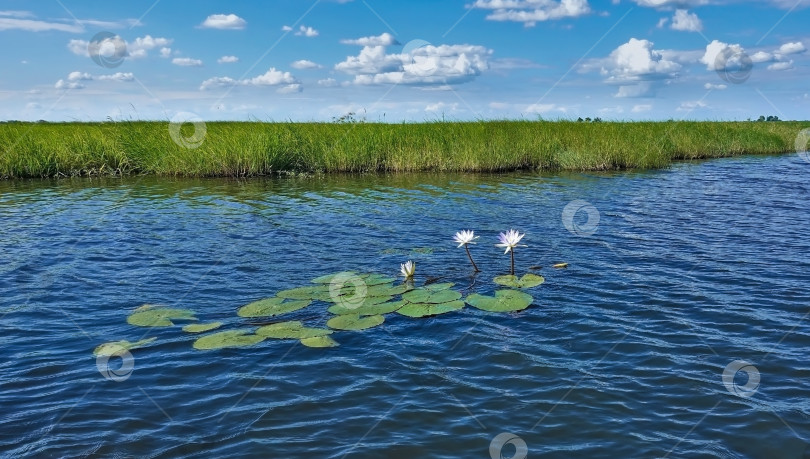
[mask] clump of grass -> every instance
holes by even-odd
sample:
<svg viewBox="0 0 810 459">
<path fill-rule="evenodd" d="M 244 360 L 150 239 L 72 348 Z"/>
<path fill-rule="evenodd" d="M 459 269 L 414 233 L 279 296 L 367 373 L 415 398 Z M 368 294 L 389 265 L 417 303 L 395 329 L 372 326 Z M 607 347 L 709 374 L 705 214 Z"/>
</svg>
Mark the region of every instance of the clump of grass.
<svg viewBox="0 0 810 459">
<path fill-rule="evenodd" d="M 0 124 L 0 178 L 100 175 L 150 174 L 172 176 L 251 176 L 287 172 L 385 172 L 440 171 L 489 172 L 521 170 L 596 170 L 663 168 L 673 161 L 738 155 L 793 152 L 796 135 L 810 124 L 806 122 L 618 122 L 580 123 L 569 121 L 509 121 L 435 122 L 411 124 L 354 123 L 350 124 L 310 123 L 208 122 L 205 139 L 198 148 L 188 149 L 172 141 L 167 122 L 126 122 L 96 123 L 18 123 Z M 192 135 L 187 126 L 182 126 L 181 135 Z"/>
</svg>

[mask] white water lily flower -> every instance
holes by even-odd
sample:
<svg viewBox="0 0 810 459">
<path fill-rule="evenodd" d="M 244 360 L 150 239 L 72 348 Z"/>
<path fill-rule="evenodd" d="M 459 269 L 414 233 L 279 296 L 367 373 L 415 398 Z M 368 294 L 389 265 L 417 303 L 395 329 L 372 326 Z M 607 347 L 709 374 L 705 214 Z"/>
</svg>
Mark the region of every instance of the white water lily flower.
<svg viewBox="0 0 810 459">
<path fill-rule="evenodd" d="M 458 249 L 468 244 L 475 244 L 474 240 L 479 238 L 474 235 L 474 230 L 463 230 L 458 232 L 454 235 L 454 241 L 459 244 Z"/>
<path fill-rule="evenodd" d="M 511 229 L 505 233 L 500 233 L 499 236 L 500 243 L 495 245 L 498 247 L 506 247 L 505 254 L 517 247 L 519 242 L 526 234 L 520 234 L 517 230 Z"/>
<path fill-rule="evenodd" d="M 413 277 L 415 272 L 415 264 L 414 262 L 409 260 L 405 263 L 401 265 L 401 272 L 404 277 L 409 278 Z"/>
</svg>

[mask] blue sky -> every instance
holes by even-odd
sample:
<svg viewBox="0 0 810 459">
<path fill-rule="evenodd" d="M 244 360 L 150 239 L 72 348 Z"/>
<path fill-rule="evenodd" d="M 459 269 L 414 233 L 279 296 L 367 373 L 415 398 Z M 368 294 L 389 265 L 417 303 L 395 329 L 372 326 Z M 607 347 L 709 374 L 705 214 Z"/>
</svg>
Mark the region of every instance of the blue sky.
<svg viewBox="0 0 810 459">
<path fill-rule="evenodd" d="M 406 1 L 358 0 L 197 1 L 159 0 L 119 2 L 2 0 L 0 4 L 0 69 L 0 119 L 38 120 L 170 119 L 180 113 L 192 113 L 205 120 L 328 121 L 352 111 L 369 121 L 419 121 L 441 119 L 561 118 L 598 117 L 612 120 L 649 119 L 745 119 L 763 114 L 788 119 L 807 119 L 810 102 L 810 31 L 810 0 L 612 0 L 412 0 Z"/>
</svg>

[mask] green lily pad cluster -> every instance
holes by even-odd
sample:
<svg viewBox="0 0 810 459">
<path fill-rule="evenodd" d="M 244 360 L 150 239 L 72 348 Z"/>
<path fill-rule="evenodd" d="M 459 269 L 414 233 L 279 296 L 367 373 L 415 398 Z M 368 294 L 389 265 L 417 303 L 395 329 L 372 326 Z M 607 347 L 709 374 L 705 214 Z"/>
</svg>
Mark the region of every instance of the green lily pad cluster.
<svg viewBox="0 0 810 459">
<path fill-rule="evenodd" d="M 461 299 L 463 295 L 459 292 L 450 289 L 456 284 L 448 283 L 441 284 L 432 284 L 410 291 L 401 297 L 406 304 L 396 312 L 402 315 L 414 318 L 419 318 L 423 317 L 443 314 L 462 309 L 465 304 Z"/>
<path fill-rule="evenodd" d="M 291 301 L 282 297 L 274 297 L 253 302 L 238 309 L 237 314 L 240 317 L 270 317 L 280 315 L 298 310 L 306 307 L 310 305 L 312 300 L 307 299 L 293 300 Z"/>
<path fill-rule="evenodd" d="M 209 350 L 236 347 L 242 347 L 254 345 L 264 340 L 264 338 L 260 336 L 251 333 L 251 329 L 240 329 L 236 330 L 229 330 L 206 335 L 199 338 L 192 344 L 194 348 L 200 350 Z"/>
<path fill-rule="evenodd" d="M 96 347 L 93 354 L 95 357 L 120 355 L 133 349 L 144 347 L 156 340 L 156 337 L 140 340 L 136 342 L 132 342 L 125 340 L 105 343 Z"/>
<path fill-rule="evenodd" d="M 519 278 L 513 275 L 507 275 L 499 276 L 494 279 L 494 283 L 501 285 L 514 288 L 530 288 L 538 286 L 545 282 L 545 278 L 541 276 L 531 273 L 529 273 Z"/>
<path fill-rule="evenodd" d="M 222 326 L 222 322 L 211 322 L 213 323 L 199 324 L 188 324 L 182 328 L 183 331 L 189 333 L 201 333 L 210 331 L 216 329 L 220 328 Z"/>
<path fill-rule="evenodd" d="M 301 321 L 287 321 L 263 326 L 256 330 L 256 335 L 262 336 L 266 338 L 285 339 L 304 339 L 324 336 L 332 334 L 332 330 L 326 329 L 306 327 Z"/>
<path fill-rule="evenodd" d="M 169 327 L 174 325 L 173 320 L 197 320 L 193 312 L 189 310 L 159 307 L 151 304 L 146 304 L 138 308 L 128 317 L 127 322 L 131 325 L 146 327 Z"/>
<path fill-rule="evenodd" d="M 468 296 L 466 300 L 468 304 L 479 309 L 491 312 L 513 312 L 525 309 L 530 306 L 533 300 L 532 296 L 523 292 L 512 290 L 497 290 L 493 296 L 488 296 L 477 294 L 472 294 Z"/>
<path fill-rule="evenodd" d="M 410 282 L 400 283 L 394 278 L 379 274 L 345 271 L 315 278 L 310 285 L 282 290 L 272 297 L 255 301 L 238 308 L 233 322 L 199 322 L 194 311 L 148 304 L 135 309 L 126 320 L 132 326 L 153 328 L 177 326 L 176 322 L 188 322 L 182 328 L 183 332 L 196 336 L 192 345 L 197 350 L 210 350 L 253 346 L 267 340 L 297 340 L 305 346 L 315 348 L 334 347 L 340 345 L 330 336 L 337 332 L 366 330 L 384 324 L 386 315 L 394 313 L 411 318 L 419 318 L 440 315 L 463 309 L 467 305 L 489 312 L 512 312 L 526 309 L 533 303 L 533 297 L 521 290 L 537 287 L 545 281 L 544 277 L 530 273 L 520 277 L 509 275 L 495 277 L 494 283 L 510 288 L 497 290 L 490 296 L 474 293 L 465 296 L 451 283 L 435 283 L 416 287 Z M 94 356 L 113 355 L 149 345 L 158 338 L 154 337 L 134 342 L 116 341 L 102 344 L 95 349 Z M 301 312 L 306 309 L 314 317 L 300 320 L 287 320 L 258 323 L 254 322 Z M 303 321 L 326 322 L 320 326 L 309 325 Z"/>
</svg>

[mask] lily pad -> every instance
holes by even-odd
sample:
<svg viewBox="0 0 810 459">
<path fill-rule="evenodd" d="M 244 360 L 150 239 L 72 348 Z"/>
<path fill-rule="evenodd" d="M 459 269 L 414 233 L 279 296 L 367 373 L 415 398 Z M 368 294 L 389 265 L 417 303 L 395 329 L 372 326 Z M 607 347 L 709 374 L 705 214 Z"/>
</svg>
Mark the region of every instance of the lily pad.
<svg viewBox="0 0 810 459">
<path fill-rule="evenodd" d="M 568 263 L 557 263 L 559 264 L 555 264 L 551 267 L 555 268 L 560 269 L 566 268 L 568 267 Z"/>
<path fill-rule="evenodd" d="M 304 338 L 299 341 L 305 346 L 315 348 L 336 347 L 340 345 L 337 342 L 329 336 L 317 336 L 319 337 Z"/>
<path fill-rule="evenodd" d="M 188 324 L 182 328 L 183 331 L 189 333 L 200 333 L 210 331 L 221 327 L 223 322 L 211 322 L 213 323 L 199 324 Z"/>
<path fill-rule="evenodd" d="M 370 296 L 365 298 L 362 304 L 365 305 L 372 305 L 384 303 L 389 301 L 393 299 L 393 295 L 385 296 Z M 336 303 L 341 304 L 341 301 Z"/>
<path fill-rule="evenodd" d="M 346 276 L 344 277 L 356 276 L 363 277 L 363 275 L 359 275 L 353 271 L 343 271 L 345 272 L 340 272 L 332 274 L 322 276 L 312 280 L 313 283 L 320 284 L 329 284 L 338 276 Z"/>
<path fill-rule="evenodd" d="M 199 350 L 209 350 L 225 348 L 242 347 L 250 346 L 259 343 L 266 338 L 251 333 L 251 330 L 242 329 L 240 330 L 230 330 L 206 335 L 201 337 L 194 342 L 193 347 Z"/>
<path fill-rule="evenodd" d="M 331 297 L 329 289 L 329 285 L 319 285 L 315 286 L 300 287 L 291 289 L 283 290 L 277 293 L 277 298 L 296 300 L 314 300 L 329 301 Z"/>
<path fill-rule="evenodd" d="M 371 286 L 358 286 L 348 285 L 337 291 L 325 301 L 341 304 L 353 305 L 358 307 L 365 304 L 377 304 L 389 301 L 394 296 L 399 295 L 410 290 L 412 287 L 404 284 L 396 286 L 388 284 L 382 284 Z"/>
<path fill-rule="evenodd" d="M 464 300 L 473 307 L 490 312 L 509 312 L 522 310 L 527 308 L 534 301 L 531 295 L 515 290 L 497 290 L 494 297 L 477 294 L 471 294 Z"/>
<path fill-rule="evenodd" d="M 275 316 L 305 308 L 311 304 L 311 300 L 294 300 L 285 302 L 285 298 L 274 297 L 265 299 L 251 303 L 242 307 L 237 311 L 237 315 L 241 317 L 258 317 Z"/>
<path fill-rule="evenodd" d="M 112 356 L 119 355 L 125 351 L 143 347 L 151 343 L 157 339 L 156 337 L 140 340 L 136 342 L 132 342 L 125 340 L 105 343 L 100 345 L 95 348 L 93 355 L 97 357 L 100 356 Z"/>
<path fill-rule="evenodd" d="M 342 287 L 332 284 L 330 291 L 329 298 L 324 299 L 324 301 L 331 302 L 337 302 L 346 301 L 354 303 L 361 303 L 366 297 L 370 296 L 368 292 L 368 287 L 364 284 L 355 285 L 355 284 L 348 283 Z"/>
<path fill-rule="evenodd" d="M 393 296 L 402 294 L 413 289 L 413 287 L 409 285 L 405 284 L 401 284 L 396 286 L 388 284 L 384 284 L 382 285 L 377 285 L 369 287 L 368 286 L 367 295 L 372 296 Z"/>
<path fill-rule="evenodd" d="M 395 302 L 388 302 L 368 304 L 365 303 L 356 308 L 352 308 L 351 305 L 345 305 L 337 304 L 329 308 L 328 312 L 338 315 L 382 315 L 394 312 L 408 303 L 404 301 L 397 301 Z"/>
<path fill-rule="evenodd" d="M 338 314 L 362 314 L 354 311 L 371 307 L 391 301 L 394 296 L 386 296 L 384 297 L 340 297 L 335 301 L 335 305 L 330 307 L 328 311 L 345 311 Z M 369 314 L 363 314 L 364 315 L 372 315 L 377 313 L 371 313 Z"/>
<path fill-rule="evenodd" d="M 198 320 L 194 316 L 194 312 L 190 310 L 169 308 L 150 305 L 144 305 L 135 310 L 126 320 L 131 325 L 145 327 L 166 327 L 175 325 L 171 320 Z"/>
<path fill-rule="evenodd" d="M 411 303 L 407 304 L 395 312 L 402 315 L 414 318 L 418 318 L 439 315 L 463 309 L 465 302 L 458 300 L 441 303 Z"/>
<path fill-rule="evenodd" d="M 386 284 L 390 284 L 396 281 L 397 279 L 386 276 L 379 274 L 371 274 L 371 275 L 363 279 L 364 283 L 369 287 Z"/>
<path fill-rule="evenodd" d="M 493 281 L 497 284 L 509 287 L 518 288 L 532 288 L 541 285 L 545 281 L 544 277 L 531 273 L 529 273 L 520 278 L 513 275 L 504 275 L 495 277 Z"/>
<path fill-rule="evenodd" d="M 256 330 L 256 334 L 265 338 L 286 339 L 303 339 L 324 336 L 333 333 L 332 330 L 306 327 L 299 321 L 289 321 L 263 326 Z"/>
<path fill-rule="evenodd" d="M 434 304 L 447 303 L 461 299 L 462 295 L 458 292 L 453 290 L 445 289 L 435 290 L 428 287 L 417 288 L 402 295 L 402 299 L 410 303 L 423 304 Z"/>
<path fill-rule="evenodd" d="M 391 277 L 380 274 L 368 274 L 358 273 L 351 271 L 345 271 L 343 272 L 337 273 L 320 277 L 313 280 L 313 283 L 328 285 L 331 287 L 333 283 L 343 283 L 340 287 L 349 286 L 362 282 L 367 287 L 377 285 L 393 283 L 396 279 Z"/>
<path fill-rule="evenodd" d="M 352 287 L 345 287 L 336 293 L 338 294 L 330 300 L 334 303 L 339 303 L 341 298 L 349 299 L 350 302 L 369 301 L 375 301 L 379 304 L 389 300 L 393 296 L 400 295 L 414 288 L 406 284 L 398 285 L 382 284 L 384 285 L 374 285 L 370 287 L 356 289 Z"/>
<path fill-rule="evenodd" d="M 456 284 L 454 283 L 436 283 L 432 284 L 424 285 L 422 288 L 435 292 L 443 290 L 447 290 L 451 288 Z"/>
<path fill-rule="evenodd" d="M 347 314 L 345 315 L 339 315 L 332 318 L 327 322 L 327 326 L 340 330 L 362 330 L 374 327 L 380 325 L 385 321 L 384 316 L 380 315 L 374 315 L 361 317 L 359 314 Z"/>
</svg>

